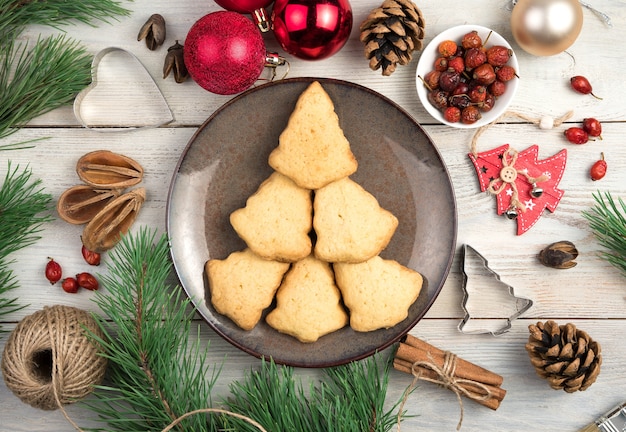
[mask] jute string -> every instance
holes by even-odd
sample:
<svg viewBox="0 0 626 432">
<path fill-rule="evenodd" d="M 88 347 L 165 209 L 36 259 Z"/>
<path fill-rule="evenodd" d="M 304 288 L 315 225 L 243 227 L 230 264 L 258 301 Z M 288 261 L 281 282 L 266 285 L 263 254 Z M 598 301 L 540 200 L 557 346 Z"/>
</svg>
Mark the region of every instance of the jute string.
<svg viewBox="0 0 626 432">
<path fill-rule="evenodd" d="M 411 384 L 404 394 L 398 413 L 397 431 L 400 431 L 400 416 L 403 410 L 404 405 L 408 396 L 420 380 L 437 384 L 454 392 L 459 403 L 460 409 L 460 417 L 456 429 L 460 431 L 464 415 L 464 406 L 461 396 L 465 396 L 473 400 L 479 400 L 484 401 L 492 398 L 493 394 L 489 388 L 483 383 L 474 380 L 456 377 L 457 357 L 454 353 L 448 351 L 444 351 L 444 361 L 441 367 L 437 365 L 429 354 L 431 361 L 417 361 L 412 364 L 411 372 L 414 378 Z M 438 378 L 431 378 L 422 375 L 421 368 L 426 368 L 435 372 Z M 477 391 L 472 390 L 467 387 L 476 388 L 479 390 Z"/>
<path fill-rule="evenodd" d="M 87 331 L 99 338 L 104 337 L 96 322 L 88 312 L 73 307 L 57 305 L 48 307 L 24 318 L 11 333 L 3 352 L 1 364 L 2 373 L 7 386 L 22 401 L 36 408 L 47 410 L 59 409 L 70 424 L 78 431 L 83 431 L 68 414 L 64 406 L 82 399 L 93 391 L 93 386 L 102 382 L 108 361 L 101 355 L 99 346 L 87 335 Z M 168 432 L 186 418 L 201 413 L 218 413 L 239 418 L 253 425 L 262 432 L 267 432 L 259 423 L 243 415 L 216 408 L 206 408 L 188 412 L 173 420 L 162 432 Z"/>
</svg>

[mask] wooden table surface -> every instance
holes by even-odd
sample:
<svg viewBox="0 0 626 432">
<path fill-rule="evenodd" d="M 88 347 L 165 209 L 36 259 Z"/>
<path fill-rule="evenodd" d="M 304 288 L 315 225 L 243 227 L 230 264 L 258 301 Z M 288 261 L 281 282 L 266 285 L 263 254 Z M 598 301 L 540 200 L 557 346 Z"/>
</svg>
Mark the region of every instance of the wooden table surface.
<svg viewBox="0 0 626 432">
<path fill-rule="evenodd" d="M 412 115 L 428 132 L 447 165 L 455 191 L 458 210 L 457 252 L 448 279 L 430 311 L 409 333 L 502 375 L 507 395 L 497 412 L 465 400 L 464 431 L 577 431 L 626 398 L 626 306 L 626 278 L 599 256 L 601 249 L 581 213 L 594 205 L 592 194 L 599 189 L 626 200 L 626 80 L 621 76 L 626 37 L 626 3 L 622 0 L 594 0 L 592 6 L 610 16 L 612 27 L 585 7 L 583 31 L 567 52 L 548 57 L 531 56 L 514 43 L 510 28 L 510 1 L 496 0 L 417 2 L 427 21 L 425 43 L 442 31 L 458 24 L 477 24 L 492 28 L 512 43 L 520 62 L 520 87 L 510 109 L 536 119 L 546 114 L 556 118 L 573 109 L 573 117 L 561 126 L 547 131 L 516 117 L 488 128 L 478 141 L 482 151 L 507 143 L 520 150 L 538 143 L 540 158 L 546 158 L 566 148 L 568 152 L 567 165 L 560 186 L 565 193 L 555 213 L 545 212 L 537 224 L 524 234 L 517 237 L 514 223 L 496 214 L 494 197 L 480 192 L 473 167 L 467 155 L 474 130 L 455 129 L 435 122 L 418 101 L 415 88 L 415 70 L 419 52 L 411 63 L 387 78 L 369 69 L 358 36 L 358 25 L 372 8 L 379 6 L 378 0 L 352 0 L 355 24 L 348 42 L 338 54 L 321 61 L 304 61 L 288 56 L 291 77 L 309 76 L 341 79 L 364 85 L 390 98 Z M 213 1 L 180 2 L 137 0 L 127 6 L 133 11 L 129 17 L 93 28 L 81 24 L 65 28 L 69 35 L 80 40 L 92 54 L 113 45 L 134 53 L 153 76 L 173 112 L 175 121 L 165 127 L 128 132 L 100 133 L 80 127 L 69 106 L 40 117 L 2 143 L 47 137 L 33 148 L 1 153 L 0 171 L 5 173 L 6 159 L 31 169 L 55 199 L 77 181 L 74 169 L 78 157 L 92 150 L 106 149 L 132 156 L 144 166 L 148 197 L 135 226 L 151 226 L 164 233 L 167 192 L 179 156 L 198 127 L 231 97 L 209 94 L 190 80 L 182 85 L 160 78 L 164 51 L 176 39 L 183 41 L 190 26 L 206 13 L 220 9 Z M 533 370 L 525 350 L 529 324 L 551 319 L 563 324 L 571 322 L 602 344 L 603 366 L 597 382 L 586 391 L 573 394 L 552 390 Z M 82 259 L 75 252 L 80 246 L 80 229 L 58 219 L 46 226 L 39 242 L 13 255 L 12 267 L 22 287 L 12 293 L 28 307 L 3 319 L 2 327 L 11 331 L 20 319 L 51 304 L 66 304 L 98 312 L 89 291 L 68 295 L 42 278 L 46 257 L 53 255 L 69 267 L 78 267 Z M 466 243 L 487 257 L 490 267 L 521 296 L 534 300 L 534 305 L 502 336 L 463 334 L 457 328 L 463 316 L 459 250 Z M 406 403 L 409 413 L 417 416 L 403 422 L 402 431 L 454 430 L 459 417 L 459 404 L 451 391 L 423 382 Z M 20 402 L 0 380 L 0 431 L 73 430 L 59 411 L 43 412 Z M 215 391 L 226 392 L 229 383 L 259 361 L 223 341 L 199 318 L 202 340 L 210 343 L 210 359 L 218 363 L 228 356 Z M 539 264 L 536 254 L 549 243 L 561 240 L 574 241 L 580 252 L 575 269 L 553 270 Z M 168 24 L 168 39 L 160 51 L 152 52 L 135 39 L 139 28 L 152 13 L 162 13 Z M 603 140 L 577 146 L 567 143 L 562 132 L 587 117 L 599 118 L 604 127 Z M 586 75 L 602 100 L 574 93 L 569 86 L 570 76 Z M 603 180 L 592 183 L 586 172 L 602 151 L 610 169 Z M 398 399 L 410 381 L 409 376 L 393 370 L 388 398 L 390 402 Z M 98 425 L 86 410 L 75 405 L 68 407 L 69 414 L 83 427 Z M 40 34 L 57 33 L 52 29 L 32 26 L 21 37 L 33 40 Z M 265 35 L 269 51 L 281 51 L 272 35 Z M 316 370 L 297 370 L 304 378 L 317 376 Z"/>
</svg>

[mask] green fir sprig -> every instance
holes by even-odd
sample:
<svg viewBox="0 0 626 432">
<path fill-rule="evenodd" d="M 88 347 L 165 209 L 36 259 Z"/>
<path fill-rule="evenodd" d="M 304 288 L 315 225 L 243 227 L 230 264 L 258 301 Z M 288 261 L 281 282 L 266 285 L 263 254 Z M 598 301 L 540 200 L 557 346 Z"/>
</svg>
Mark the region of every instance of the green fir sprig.
<svg viewBox="0 0 626 432">
<path fill-rule="evenodd" d="M 18 299 L 8 296 L 8 292 L 18 288 L 19 283 L 10 267 L 11 262 L 9 256 L 18 250 L 27 247 L 41 238 L 39 234 L 45 223 L 53 219 L 50 213 L 52 196 L 44 191 L 41 180 L 32 178 L 32 172 L 29 168 L 21 170 L 18 166 L 13 169 L 9 160 L 4 182 L 0 187 L 0 317 L 18 310 L 25 305 L 18 305 Z"/>
<path fill-rule="evenodd" d="M 259 431 L 258 424 L 269 432 L 317 431 L 368 432 L 386 432 L 391 430 L 404 415 L 393 414 L 399 409 L 400 401 L 385 410 L 388 383 L 391 361 L 378 356 L 334 368 L 324 369 L 322 382 L 310 384 L 307 391 L 295 375 L 296 368 L 276 365 L 272 360 L 262 360 L 259 367 L 252 368 L 243 380 L 231 383 L 230 394 L 218 399 L 211 394 L 223 364 L 209 364 L 207 357 L 209 346 L 201 346 L 198 334 L 191 334 L 193 313 L 189 311 L 190 300 L 181 296 L 182 288 L 168 284 L 172 268 L 169 256 L 169 245 L 165 235 L 157 239 L 154 231 L 141 227 L 136 234 L 126 234 L 109 256 L 108 273 L 100 276 L 102 287 L 94 299 L 107 317 L 96 317 L 105 336 L 99 340 L 109 363 L 106 384 L 96 387 L 93 398 L 82 402 L 109 427 L 95 430 L 122 431 L 160 431 L 187 414 L 196 411 L 201 413 L 183 419 L 173 430 L 201 432 L 238 431 Z"/>
<path fill-rule="evenodd" d="M 198 338 L 190 338 L 193 312 L 188 312 L 189 299 L 183 298 L 182 289 L 168 285 L 171 272 L 167 237 L 161 236 L 155 243 L 156 233 L 143 227 L 137 234 L 126 235 L 110 254 L 109 274 L 101 275 L 102 289 L 94 299 L 110 321 L 99 318 L 99 323 L 106 337 L 101 342 L 109 362 L 109 384 L 95 389 L 96 400 L 87 404 L 108 426 L 111 431 L 142 432 L 150 430 L 161 430 L 185 413 L 210 406 L 212 389 L 219 371 L 219 367 L 211 368 L 206 362 L 206 348 L 202 348 Z M 213 416 L 191 416 L 181 422 L 175 430 L 194 431 L 214 430 L 215 421 Z M 205 372 L 212 369 L 211 376 L 207 379 Z"/>
<path fill-rule="evenodd" d="M 600 244 L 608 250 L 602 252 L 602 257 L 614 266 L 621 270 L 622 274 L 626 277 L 626 204 L 620 197 L 616 201 L 610 192 L 593 194 L 596 203 L 587 211 L 583 211 L 583 216 L 588 220 L 589 225 Z"/>
<path fill-rule="evenodd" d="M 0 139 L 14 133 L 17 126 L 22 126 L 35 117 L 72 102 L 73 98 L 91 82 L 91 68 L 92 56 L 76 42 L 63 35 L 39 38 L 32 48 L 11 41 L 0 45 Z"/>
<path fill-rule="evenodd" d="M 109 22 L 111 18 L 129 15 L 130 11 L 123 7 L 120 2 L 109 0 L 82 0 L 78 1 L 58 0 L 0 0 L 0 39 L 1 43 L 15 38 L 27 25 L 43 25 L 58 28 L 76 22 L 81 22 L 93 26 L 95 21 Z"/>
</svg>

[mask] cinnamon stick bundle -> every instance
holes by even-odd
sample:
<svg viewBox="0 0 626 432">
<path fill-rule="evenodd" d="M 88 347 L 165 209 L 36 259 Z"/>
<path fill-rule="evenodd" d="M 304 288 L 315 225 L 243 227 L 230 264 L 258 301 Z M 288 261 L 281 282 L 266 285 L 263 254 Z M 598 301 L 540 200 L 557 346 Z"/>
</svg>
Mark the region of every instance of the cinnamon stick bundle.
<svg viewBox="0 0 626 432">
<path fill-rule="evenodd" d="M 476 365 L 461 358 L 454 356 L 455 363 L 452 376 L 442 376 L 445 364 L 449 359 L 448 353 L 413 336 L 407 335 L 405 340 L 400 343 L 394 359 L 393 365 L 395 369 L 412 375 L 416 374 L 422 379 L 443 384 L 449 383 L 458 387 L 454 391 L 475 401 L 491 409 L 496 410 L 507 393 L 501 386 L 503 380 L 502 376 Z"/>
</svg>

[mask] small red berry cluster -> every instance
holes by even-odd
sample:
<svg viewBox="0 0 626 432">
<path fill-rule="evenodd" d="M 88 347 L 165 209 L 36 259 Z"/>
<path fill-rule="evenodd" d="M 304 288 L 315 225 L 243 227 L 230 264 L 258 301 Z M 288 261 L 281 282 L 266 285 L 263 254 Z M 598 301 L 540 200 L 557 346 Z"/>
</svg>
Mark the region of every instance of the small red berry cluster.
<svg viewBox="0 0 626 432">
<path fill-rule="evenodd" d="M 585 118 L 582 123 L 582 127 L 571 127 L 564 131 L 565 138 L 571 143 L 579 145 L 584 144 L 591 140 L 594 141 L 596 137 L 602 141 L 602 125 L 596 118 Z M 602 99 L 594 94 L 592 86 L 587 78 L 583 76 L 577 75 L 570 79 L 571 87 L 577 92 L 583 94 L 590 94 L 597 99 Z M 604 159 L 604 153 L 601 153 L 601 158 L 593 164 L 590 170 L 590 176 L 591 180 L 596 181 L 601 179 L 606 175 L 607 169 L 607 163 Z"/>
<path fill-rule="evenodd" d="M 75 275 L 75 277 L 66 277 L 61 282 L 62 289 L 66 292 L 71 293 L 77 293 L 79 288 L 83 288 L 92 291 L 96 291 L 99 287 L 98 280 L 90 272 L 82 272 Z M 62 279 L 62 268 L 60 264 L 52 258 L 50 258 L 45 268 L 45 276 L 52 285 L 53 285 Z M 81 252 L 84 259 L 89 265 L 98 266 L 101 260 L 101 254 L 89 250 L 83 245 Z"/>
</svg>

